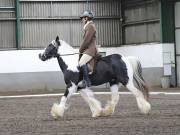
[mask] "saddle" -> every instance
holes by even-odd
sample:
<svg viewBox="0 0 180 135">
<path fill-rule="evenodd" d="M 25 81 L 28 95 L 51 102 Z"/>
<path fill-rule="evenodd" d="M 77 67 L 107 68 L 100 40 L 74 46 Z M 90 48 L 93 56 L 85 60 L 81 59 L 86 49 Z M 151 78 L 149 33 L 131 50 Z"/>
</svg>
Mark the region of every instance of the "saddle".
<svg viewBox="0 0 180 135">
<path fill-rule="evenodd" d="M 102 57 L 103 56 L 99 53 L 98 53 L 87 63 L 89 74 L 92 74 L 94 70 L 94 68 L 97 63 Z"/>
<path fill-rule="evenodd" d="M 101 60 L 102 56 L 100 53 L 98 53 L 87 63 L 88 69 L 89 76 L 90 75 L 93 73 L 95 65 L 96 65 L 99 60 Z M 79 56 L 79 60 L 81 58 L 82 54 L 80 54 Z M 79 69 L 81 68 L 79 67 L 78 67 Z"/>
</svg>

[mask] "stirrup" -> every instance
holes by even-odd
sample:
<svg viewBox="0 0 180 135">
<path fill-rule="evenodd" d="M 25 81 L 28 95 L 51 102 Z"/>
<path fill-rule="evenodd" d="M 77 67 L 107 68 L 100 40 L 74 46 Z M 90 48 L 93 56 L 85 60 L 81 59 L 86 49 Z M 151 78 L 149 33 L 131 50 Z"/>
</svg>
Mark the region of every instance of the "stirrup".
<svg viewBox="0 0 180 135">
<path fill-rule="evenodd" d="M 79 85 L 78 83 L 78 87 L 81 89 L 84 89 L 88 87 L 91 87 L 91 83 L 87 84 L 88 83 L 84 80 L 82 80 L 82 81 Z"/>
<path fill-rule="evenodd" d="M 91 87 L 91 83 L 86 81 L 87 80 L 83 80 L 82 85 L 83 86 L 86 88 L 87 87 Z"/>
</svg>

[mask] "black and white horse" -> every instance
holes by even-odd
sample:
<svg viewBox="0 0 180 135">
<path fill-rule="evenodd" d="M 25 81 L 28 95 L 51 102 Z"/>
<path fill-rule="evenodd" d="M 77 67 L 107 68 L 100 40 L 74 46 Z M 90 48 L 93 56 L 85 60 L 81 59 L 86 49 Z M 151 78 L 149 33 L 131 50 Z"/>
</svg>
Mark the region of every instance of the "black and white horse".
<svg viewBox="0 0 180 135">
<path fill-rule="evenodd" d="M 119 95 L 118 91 L 120 82 L 122 84 L 133 93 L 136 98 L 138 107 L 142 113 L 147 114 L 151 110 L 151 106 L 148 100 L 148 88 L 142 76 L 142 70 L 141 65 L 138 59 L 134 57 L 125 57 L 121 55 L 117 54 L 113 54 L 105 57 L 100 58 L 100 59 L 96 64 L 93 72 L 89 77 L 93 86 L 102 85 L 100 84 L 109 83 L 112 96 L 111 94 L 111 99 L 103 109 L 101 103 L 94 97 L 93 93 L 90 88 L 79 89 L 79 85 L 82 81 L 81 71 L 78 67 L 78 62 L 79 54 L 75 53 L 75 50 L 68 44 L 64 41 L 59 39 L 58 35 L 55 40 L 50 43 L 42 54 L 39 54 L 39 58 L 43 61 L 47 60 L 54 57 L 57 58 L 60 67 L 62 71 L 64 76 L 64 80 L 67 86 L 63 96 L 62 96 L 59 104 L 55 103 L 51 110 L 51 115 L 56 119 L 59 117 L 63 117 L 65 109 L 67 109 L 67 102 L 73 94 L 78 91 L 84 99 L 88 104 L 92 113 L 92 117 L 105 116 L 112 115 L 119 100 Z M 137 85 L 134 84 L 135 81 Z"/>
</svg>

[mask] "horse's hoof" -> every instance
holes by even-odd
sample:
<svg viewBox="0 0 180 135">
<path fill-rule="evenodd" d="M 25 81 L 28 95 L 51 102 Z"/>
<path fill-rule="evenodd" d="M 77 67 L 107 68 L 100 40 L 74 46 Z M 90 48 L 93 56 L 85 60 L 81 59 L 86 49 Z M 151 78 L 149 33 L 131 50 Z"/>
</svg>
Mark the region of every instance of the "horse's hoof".
<svg viewBox="0 0 180 135">
<path fill-rule="evenodd" d="M 54 119 L 55 120 L 59 119 L 58 118 L 58 117 L 55 112 L 54 113 L 52 109 L 51 111 L 51 115 Z"/>
<path fill-rule="evenodd" d="M 142 113 L 145 114 L 149 114 L 149 113 L 151 109 L 151 106 L 147 101 L 144 106 L 144 109 Z"/>
<path fill-rule="evenodd" d="M 141 98 L 137 98 L 137 100 L 138 106 L 141 112 L 141 113 L 146 114 L 148 114 L 150 112 L 151 108 L 151 107 L 150 103 L 145 100 L 146 99 Z"/>
<path fill-rule="evenodd" d="M 101 115 L 106 117 L 107 116 L 111 116 L 113 114 L 105 109 L 103 109 Z"/>
<path fill-rule="evenodd" d="M 105 107 L 105 108 L 102 109 L 102 116 L 109 116 L 113 115 L 115 107 L 113 106 L 115 105 L 110 102 L 108 102 Z"/>
<path fill-rule="evenodd" d="M 96 118 L 101 116 L 98 114 L 94 114 L 93 113 L 92 118 Z"/>
<path fill-rule="evenodd" d="M 55 102 L 51 109 L 51 113 L 52 117 L 56 120 L 60 117 L 63 117 L 64 111 L 64 107 L 56 103 Z"/>
<path fill-rule="evenodd" d="M 102 109 L 101 111 L 99 111 L 95 113 L 92 114 L 92 116 L 93 118 L 100 117 L 102 113 Z"/>
<path fill-rule="evenodd" d="M 58 116 L 54 115 L 51 113 L 52 116 L 54 120 L 58 120 Z"/>
</svg>

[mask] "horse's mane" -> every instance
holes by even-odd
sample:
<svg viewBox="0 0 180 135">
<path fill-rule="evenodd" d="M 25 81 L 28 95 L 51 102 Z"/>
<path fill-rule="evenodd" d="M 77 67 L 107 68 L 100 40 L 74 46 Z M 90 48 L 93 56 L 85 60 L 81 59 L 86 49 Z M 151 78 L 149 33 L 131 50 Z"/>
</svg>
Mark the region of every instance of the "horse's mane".
<svg viewBox="0 0 180 135">
<path fill-rule="evenodd" d="M 78 65 L 78 61 L 79 55 L 77 54 L 75 54 L 75 49 L 70 45 L 64 41 L 62 40 L 60 40 L 61 45 L 59 47 L 58 52 L 62 57 L 62 58 L 68 67 L 68 69 L 72 70 L 73 71 L 78 71 L 77 67 Z"/>
<path fill-rule="evenodd" d="M 70 54 L 75 53 L 75 51 L 73 47 L 66 42 L 62 40 L 60 40 L 61 45 L 60 45 L 59 49 L 59 53 L 62 54 Z"/>
</svg>

